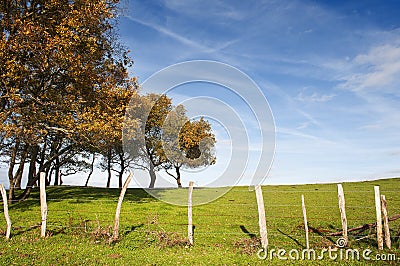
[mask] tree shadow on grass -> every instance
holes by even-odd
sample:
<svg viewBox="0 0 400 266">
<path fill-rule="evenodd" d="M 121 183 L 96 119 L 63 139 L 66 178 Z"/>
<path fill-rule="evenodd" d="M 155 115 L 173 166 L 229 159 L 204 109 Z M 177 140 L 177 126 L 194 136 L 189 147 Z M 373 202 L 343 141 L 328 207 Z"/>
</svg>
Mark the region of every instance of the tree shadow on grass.
<svg viewBox="0 0 400 266">
<path fill-rule="evenodd" d="M 41 223 L 40 223 L 27 227 L 16 226 L 12 228 L 12 232 L 11 237 L 16 236 L 18 236 L 34 230 L 40 229 L 41 225 Z"/>
<path fill-rule="evenodd" d="M 327 232 L 327 230 L 323 230 L 316 228 L 312 227 L 309 225 L 308 224 L 309 231 L 317 234 L 322 237 L 327 239 L 329 241 L 334 244 L 336 243 L 336 240 L 335 240 L 330 236 L 326 234 Z M 328 226 L 331 228 L 333 228 L 333 226 Z"/>
<path fill-rule="evenodd" d="M 124 230 L 123 236 L 127 236 L 129 234 L 133 232 L 137 229 L 141 228 L 145 225 L 142 223 L 138 225 L 135 225 L 128 227 Z"/>
<path fill-rule="evenodd" d="M 279 229 L 276 230 L 293 241 L 303 249 L 307 248 L 298 241 L 298 240 L 286 233 Z"/>
<path fill-rule="evenodd" d="M 121 189 L 117 188 L 102 188 L 86 187 L 64 186 L 50 186 L 46 188 L 46 195 L 48 204 L 52 202 L 57 202 L 66 201 L 71 204 L 88 203 L 93 202 L 94 204 L 98 201 L 108 201 L 117 203 Z M 124 202 L 145 203 L 153 201 L 157 200 L 154 198 L 143 189 L 139 188 L 128 188 L 124 197 Z M 33 188 L 30 197 L 23 201 L 15 202 L 8 207 L 11 209 L 26 210 L 31 208 L 40 206 L 40 195 L 39 188 Z"/>
<path fill-rule="evenodd" d="M 240 228 L 242 231 L 244 233 L 251 238 L 251 239 L 256 238 L 256 234 L 251 233 L 246 229 L 244 225 L 240 225 Z"/>
</svg>

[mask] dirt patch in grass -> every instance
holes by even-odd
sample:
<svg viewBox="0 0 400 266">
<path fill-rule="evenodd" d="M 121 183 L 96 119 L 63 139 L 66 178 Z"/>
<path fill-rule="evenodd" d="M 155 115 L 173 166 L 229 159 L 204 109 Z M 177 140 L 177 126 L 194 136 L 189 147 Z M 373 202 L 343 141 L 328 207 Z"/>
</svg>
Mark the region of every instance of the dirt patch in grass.
<svg viewBox="0 0 400 266">
<path fill-rule="evenodd" d="M 261 247 L 260 242 L 260 238 L 254 237 L 250 238 L 242 238 L 238 240 L 233 243 L 233 246 L 238 249 L 241 254 L 253 255 L 258 252 L 258 251 Z"/>
<path fill-rule="evenodd" d="M 99 226 L 93 230 L 91 234 L 91 236 L 93 240 L 93 242 L 97 244 L 102 243 L 109 243 L 112 235 L 111 234 L 111 226 L 104 227 L 100 226 Z"/>
<path fill-rule="evenodd" d="M 122 257 L 122 255 L 120 254 L 111 254 L 107 256 L 111 257 L 109 258 L 117 259 Z"/>
<path fill-rule="evenodd" d="M 157 245 L 161 248 L 171 247 L 180 246 L 189 246 L 189 243 L 187 239 L 174 232 L 156 231 L 151 231 L 153 232 L 149 232 L 149 234 L 155 241 Z"/>
</svg>

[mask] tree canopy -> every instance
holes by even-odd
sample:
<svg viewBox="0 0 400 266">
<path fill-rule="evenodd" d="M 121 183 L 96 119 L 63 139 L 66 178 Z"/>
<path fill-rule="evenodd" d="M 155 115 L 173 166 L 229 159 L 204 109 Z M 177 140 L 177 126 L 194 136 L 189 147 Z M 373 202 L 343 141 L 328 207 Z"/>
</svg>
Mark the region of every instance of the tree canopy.
<svg viewBox="0 0 400 266">
<path fill-rule="evenodd" d="M 130 127 L 125 127 L 125 136 L 124 143 L 127 151 L 135 160 L 135 166 L 140 169 L 147 170 L 150 177 L 150 181 L 149 188 L 154 188 L 156 180 L 156 172 L 163 169 L 172 177 L 176 180 L 178 187 L 181 187 L 181 176 L 180 172 L 181 168 L 193 168 L 215 164 L 216 160 L 214 149 L 216 141 L 209 122 L 203 118 L 195 120 L 191 120 L 187 117 L 184 105 L 173 106 L 172 99 L 165 95 L 149 94 L 140 96 L 139 104 L 132 103 L 128 109 L 126 119 L 128 121 L 132 118 L 139 118 L 139 122 L 141 126 L 132 131 Z M 175 175 L 170 172 L 171 168 L 175 170 Z"/>
<path fill-rule="evenodd" d="M 111 173 L 116 171 L 121 188 L 123 175 L 132 164 L 148 170 L 150 177 L 150 187 L 154 187 L 156 178 L 155 171 L 175 168 L 177 182 L 180 186 L 180 168 L 214 164 L 215 158 L 212 152 L 215 142 L 210 124 L 204 119 L 189 121 L 183 106 L 174 107 L 171 99 L 164 95 L 151 94 L 143 96 L 137 94 L 138 86 L 136 78 L 129 78 L 128 69 L 133 63 L 128 54 L 128 50 L 118 41 L 115 19 L 119 11 L 119 0 L 3 0 L 0 7 L 0 157 L 9 164 L 8 177 L 10 186 L 9 201 L 16 199 L 15 190 L 22 187 L 22 176 L 26 175 L 28 179 L 24 192 L 19 194 L 18 199 L 26 198 L 39 179 L 39 172 L 45 172 L 49 185 L 53 177 L 54 186 L 62 184 L 62 176 L 88 170 L 87 186 L 97 157 L 101 158 L 99 167 L 108 173 L 107 186 L 110 187 Z M 123 144 L 123 130 L 127 129 L 131 133 L 133 148 L 126 150 Z M 126 119 L 125 112 L 149 115 Z M 174 122 L 168 116 L 180 120 L 179 128 L 168 123 Z M 174 144 L 175 153 L 166 155 L 171 149 L 170 144 Z M 179 137 L 172 141 L 172 131 Z M 138 140 L 142 133 L 143 141 Z"/>
<path fill-rule="evenodd" d="M 114 127 L 122 122 L 124 109 L 123 99 L 129 99 L 136 89 L 136 82 L 128 77 L 127 68 L 131 63 L 126 50 L 116 42 L 113 20 L 118 11 L 116 0 L 53 0 L 49 1 L 19 0 L 4 0 L 0 6 L 0 27 L 1 31 L 0 52 L 0 112 L 2 139 L 2 152 L 10 157 L 9 177 L 11 192 L 23 171 L 25 163 L 29 163 L 28 183 L 25 195 L 29 194 L 30 189 L 38 179 L 38 173 L 43 171 L 48 173 L 57 160 L 59 169 L 61 156 L 69 153 L 69 160 L 76 154 L 90 150 L 99 150 L 120 137 Z"/>
<path fill-rule="evenodd" d="M 197 120 L 190 120 L 186 115 L 186 111 L 183 105 L 178 105 L 175 109 L 170 112 L 164 124 L 163 141 L 167 160 L 164 165 L 166 172 L 176 180 L 178 187 L 181 187 L 181 168 L 194 168 L 216 164 L 216 159 L 214 152 L 214 148 L 216 141 L 209 122 L 202 117 Z M 175 170 L 175 175 L 169 172 L 170 168 Z"/>
</svg>

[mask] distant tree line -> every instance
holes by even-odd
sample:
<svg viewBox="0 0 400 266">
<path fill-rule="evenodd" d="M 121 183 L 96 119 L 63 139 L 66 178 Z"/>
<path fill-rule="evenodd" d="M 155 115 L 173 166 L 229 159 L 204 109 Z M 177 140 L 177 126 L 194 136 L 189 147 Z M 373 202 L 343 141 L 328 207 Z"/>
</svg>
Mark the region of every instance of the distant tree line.
<svg viewBox="0 0 400 266">
<path fill-rule="evenodd" d="M 137 80 L 128 76 L 128 69 L 133 63 L 126 48 L 119 43 L 115 28 L 115 19 L 120 11 L 118 0 L 4 0 L 0 5 L 0 26 L 1 30 L 0 51 L 0 150 L 2 160 L 8 164 L 9 201 L 28 198 L 32 187 L 39 181 L 39 172 L 46 172 L 47 184 L 61 185 L 62 177 L 84 171 L 88 172 L 86 186 L 96 166 L 108 173 L 107 184 L 109 188 L 113 171 L 117 174 L 120 188 L 122 184 L 122 177 L 129 167 L 148 169 L 150 177 L 150 187 L 154 187 L 157 171 L 163 169 L 176 179 L 180 187 L 180 168 L 185 167 L 196 167 L 215 163 L 216 159 L 212 151 L 215 144 L 215 138 L 210 125 L 205 119 L 189 120 L 183 106 L 173 107 L 171 99 L 164 95 L 151 95 L 139 96 Z M 144 106 L 151 107 L 147 119 L 125 119 L 125 112 L 138 112 Z M 129 133 L 132 149 L 125 151 L 122 139 L 122 128 L 132 129 Z M 26 187 L 22 192 L 14 193 L 22 187 L 22 175 L 28 176 Z M 137 133 L 144 134 L 144 143 L 138 141 Z"/>
</svg>

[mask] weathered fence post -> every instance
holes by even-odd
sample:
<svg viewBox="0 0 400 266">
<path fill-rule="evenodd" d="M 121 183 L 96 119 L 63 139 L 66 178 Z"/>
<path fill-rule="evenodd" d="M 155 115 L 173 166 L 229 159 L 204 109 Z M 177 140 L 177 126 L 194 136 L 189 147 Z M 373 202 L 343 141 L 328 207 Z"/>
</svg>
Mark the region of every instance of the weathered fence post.
<svg viewBox="0 0 400 266">
<path fill-rule="evenodd" d="M 46 174 L 43 172 L 41 172 L 40 175 L 40 194 L 41 214 L 42 221 L 41 228 L 41 237 L 46 237 L 46 231 L 47 215 L 48 207 L 47 209 L 46 192 Z"/>
<path fill-rule="evenodd" d="M 305 232 L 306 236 L 306 248 L 308 251 L 309 247 L 309 234 L 307 218 L 305 202 L 304 197 L 304 195 L 302 195 L 302 209 L 304 221 Z"/>
<path fill-rule="evenodd" d="M 190 245 L 192 245 L 194 244 L 193 233 L 193 229 L 192 210 L 192 197 L 194 182 L 190 181 L 189 183 L 188 198 L 188 240 Z"/>
<path fill-rule="evenodd" d="M 343 233 L 342 234 L 343 237 L 346 241 L 347 244 L 348 240 L 348 230 L 346 213 L 345 206 L 345 200 L 343 188 L 341 184 L 337 184 L 338 192 L 338 199 L 340 212 L 341 216 L 342 228 Z"/>
<path fill-rule="evenodd" d="M 381 195 L 381 203 L 383 218 L 384 225 L 385 239 L 385 243 L 388 248 L 391 249 L 391 243 L 390 232 L 388 216 L 387 208 L 387 204 L 385 195 Z"/>
<path fill-rule="evenodd" d="M 379 186 L 374 186 L 375 197 L 376 215 L 376 222 L 377 222 L 376 226 L 377 238 L 378 248 L 379 250 L 383 250 L 383 236 L 382 229 L 381 204 L 381 200 Z"/>
<path fill-rule="evenodd" d="M 125 182 L 121 190 L 117 205 L 114 223 L 113 234 L 111 241 L 114 241 L 118 239 L 119 235 L 119 230 L 120 214 L 123 200 L 128 186 L 132 178 L 132 173 L 131 171 Z"/>
<path fill-rule="evenodd" d="M 261 186 L 258 184 L 255 188 L 258 208 L 259 220 L 259 226 L 260 230 L 261 242 L 262 247 L 266 250 L 268 246 L 268 241 L 266 223 L 265 210 L 264 203 Z"/>
<path fill-rule="evenodd" d="M 6 221 L 7 225 L 6 238 L 9 239 L 10 237 L 11 229 L 11 225 L 12 225 L 10 217 L 9 218 L 8 207 L 6 191 L 3 184 L 0 184 L 0 189 L 2 197 L 4 208 L 4 214 Z"/>
</svg>

